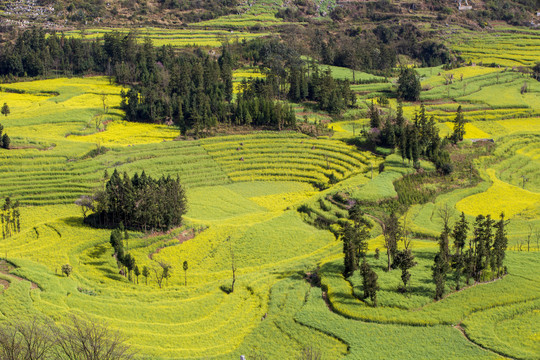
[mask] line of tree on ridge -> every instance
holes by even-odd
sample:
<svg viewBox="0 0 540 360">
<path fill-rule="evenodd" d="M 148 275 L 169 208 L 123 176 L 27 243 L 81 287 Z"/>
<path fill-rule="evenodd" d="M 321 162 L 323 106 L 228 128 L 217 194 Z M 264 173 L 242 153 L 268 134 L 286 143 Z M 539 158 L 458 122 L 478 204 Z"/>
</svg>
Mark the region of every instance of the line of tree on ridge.
<svg viewBox="0 0 540 360">
<path fill-rule="evenodd" d="M 438 240 L 439 250 L 434 259 L 434 263 L 432 267 L 432 277 L 435 287 L 434 299 L 439 300 L 444 296 L 446 282 L 452 270 L 456 291 L 461 290 L 461 282 L 464 277 L 468 286 L 472 278 L 475 282 L 489 281 L 507 274 L 508 270 L 504 264 L 505 254 L 508 244 L 506 229 L 508 222 L 502 213 L 499 221 L 493 221 L 489 215 L 481 215 L 477 216 L 474 224 L 473 237 L 469 238 L 469 225 L 463 213 L 452 230 L 449 225 L 450 211 L 441 211 L 443 222 L 443 230 Z M 346 278 L 351 276 L 355 271 L 360 270 L 363 282 L 364 299 L 370 299 L 373 306 L 377 306 L 378 276 L 369 264 L 366 257 L 372 226 L 358 206 L 354 206 L 349 213 L 349 220 L 342 223 L 341 230 L 338 235 L 343 244 L 344 263 L 343 274 Z M 393 212 L 381 225 L 383 230 L 384 244 L 387 254 L 387 272 L 397 268 L 401 270 L 402 285 L 397 290 L 404 293 L 408 291 L 411 275 L 409 270 L 417 264 L 411 249 L 411 240 L 405 236 L 405 231 L 397 216 Z M 450 251 L 449 241 L 450 237 L 454 239 L 453 245 L 455 252 Z M 379 252 L 376 248 L 375 259 L 379 259 Z M 401 250 L 397 247 L 401 242 L 403 246 Z M 465 251 L 468 239 L 468 247 Z"/>
</svg>

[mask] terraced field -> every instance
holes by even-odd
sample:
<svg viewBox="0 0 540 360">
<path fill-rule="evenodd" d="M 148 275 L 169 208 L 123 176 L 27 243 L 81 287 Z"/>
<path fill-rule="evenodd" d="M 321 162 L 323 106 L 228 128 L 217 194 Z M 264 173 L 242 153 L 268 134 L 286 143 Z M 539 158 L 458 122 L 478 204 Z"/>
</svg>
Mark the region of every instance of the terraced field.
<svg viewBox="0 0 540 360">
<path fill-rule="evenodd" d="M 496 27 L 492 30 L 487 30 L 479 32 L 461 29 L 452 29 L 448 37 L 449 44 L 454 50 L 458 51 L 464 60 L 477 63 L 489 64 L 493 63 L 497 65 L 510 67 L 517 66 L 530 66 L 537 62 L 540 57 L 540 36 L 537 31 L 524 28 L 512 28 Z"/>
<path fill-rule="evenodd" d="M 327 140 L 316 140 L 296 133 L 292 133 L 287 136 L 270 134 L 208 139 L 203 141 L 203 147 L 214 158 L 233 181 L 286 180 L 307 182 L 322 186 L 328 186 L 331 181 L 336 182 L 347 178 L 354 174 L 367 170 L 365 166 L 371 161 L 371 157 L 365 153 L 356 152 L 354 148 L 335 141 Z"/>
<path fill-rule="evenodd" d="M 313 138 L 293 132 L 266 132 L 175 142 L 179 131 L 165 126 L 125 123 L 118 108 L 120 88 L 110 84 L 106 78 L 60 79 L 11 84 L 1 87 L 27 91 L 23 94 L 1 93 L 13 110 L 1 123 L 13 139 L 14 149 L 0 152 L 0 197 L 10 196 L 22 202 L 21 232 L 0 243 L 0 255 L 18 267 L 13 269 L 0 266 L 0 319 L 14 319 L 43 314 L 62 324 L 72 313 L 102 320 L 129 337 L 128 343 L 145 359 L 189 359 L 272 358 L 297 359 L 308 347 L 317 350 L 323 359 L 443 358 L 451 353 L 453 358 L 533 358 L 538 351 L 536 319 L 540 292 L 538 250 L 533 240 L 532 252 L 510 251 L 506 259 L 510 274 L 497 282 L 470 287 L 434 303 L 431 267 L 438 244 L 433 240 L 442 231 L 435 212 L 445 204 L 466 212 L 468 219 L 497 203 L 492 215 L 504 209 L 510 219 L 508 227 L 511 249 L 521 247 L 529 229 L 540 228 L 538 168 L 538 88 L 533 84 L 529 94 L 518 94 L 497 107 L 497 91 L 506 86 L 513 91 L 522 82 L 521 74 L 501 69 L 470 67 L 451 70 L 456 80 L 449 88 L 452 96 L 444 101 L 447 89 L 441 68 L 425 69 L 423 85 L 432 87 L 424 93 L 429 114 L 437 116 L 441 130 L 449 131 L 458 104 L 462 104 L 466 114 L 468 138 L 491 137 L 498 143 L 493 157 L 476 162 L 485 181 L 475 187 L 442 194 L 432 202 L 413 206 L 407 214 L 408 228 L 414 238 L 412 244 L 418 265 L 411 270 L 413 291 L 408 297 L 398 292 L 400 272 L 383 272 L 384 256 L 376 261 L 373 250 L 382 248 L 382 229 L 374 218 L 368 256 L 380 278 L 379 308 L 373 308 L 360 299 L 362 284 L 358 273 L 346 280 L 342 275 L 342 244 L 332 232 L 311 226 L 319 217 L 337 221 L 347 216 L 347 209 L 329 197 L 339 192 L 363 202 L 387 200 L 397 196 L 393 181 L 415 170 L 396 153 L 384 159 L 332 138 Z M 82 223 L 82 213 L 73 201 L 104 186 L 103 172 L 116 170 L 131 174 L 143 170 L 153 176 L 178 175 L 187 189 L 189 207 L 184 226 L 166 233 L 131 233 L 126 246 L 140 267 L 150 268 L 150 278 L 139 277 L 130 282 L 119 273 L 109 241 L 110 231 L 90 228 Z M 365 125 L 366 119 L 353 119 L 331 124 L 345 139 Z M 172 265 L 172 273 L 161 289 L 155 279 L 159 261 Z M 319 268 L 322 287 L 312 287 L 303 277 Z M 232 282 L 232 253 L 236 270 L 235 292 L 228 294 L 224 291 Z M 236 71 L 235 79 L 262 76 L 253 70 Z M 59 275 L 62 264 L 72 264 L 74 273 L 69 277 Z M 406 117 L 413 116 L 418 104 L 405 104 Z M 433 170 L 432 163 L 421 161 L 423 170 Z M 374 96 L 367 90 L 358 97 L 366 99 Z M 187 271 L 182 270 L 183 261 L 190 263 Z M 447 291 L 456 285 L 449 279 Z M 384 161 L 384 171 L 379 173 L 379 164 Z"/>
<path fill-rule="evenodd" d="M 145 39 L 151 39 L 154 46 L 160 46 L 169 45 L 175 47 L 190 47 L 194 46 L 203 47 L 219 47 L 223 42 L 230 41 L 241 41 L 269 35 L 269 33 L 264 32 L 256 33 L 241 31 L 212 30 L 200 29 L 171 29 L 149 28 L 139 28 L 136 31 L 138 37 L 141 41 Z M 105 33 L 116 32 L 125 33 L 127 29 L 103 28 L 91 28 L 83 31 L 75 30 L 65 32 L 66 36 L 91 40 L 100 39 Z"/>
</svg>

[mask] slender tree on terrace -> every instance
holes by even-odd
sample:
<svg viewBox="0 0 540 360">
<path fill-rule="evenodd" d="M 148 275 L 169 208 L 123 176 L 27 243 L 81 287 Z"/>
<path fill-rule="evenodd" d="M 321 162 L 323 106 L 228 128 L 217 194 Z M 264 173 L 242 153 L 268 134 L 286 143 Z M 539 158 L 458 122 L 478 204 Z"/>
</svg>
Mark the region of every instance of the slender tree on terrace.
<svg viewBox="0 0 540 360">
<path fill-rule="evenodd" d="M 1 139 L 1 147 L 5 149 L 10 149 L 11 140 L 7 133 L 4 133 Z"/>
<path fill-rule="evenodd" d="M 369 108 L 369 110 L 370 124 L 371 128 L 379 128 L 381 124 L 381 122 L 378 108 L 374 104 L 373 99 Z"/>
<path fill-rule="evenodd" d="M 403 104 L 401 100 L 399 98 L 397 103 L 396 120 L 396 124 L 397 128 L 402 128 L 405 124 L 405 119 L 403 115 Z"/>
<path fill-rule="evenodd" d="M 365 299 L 369 298 L 372 302 L 373 306 L 376 307 L 377 305 L 377 296 L 376 294 L 379 289 L 378 282 L 377 284 L 378 277 L 376 273 L 374 272 L 364 257 L 361 267 L 361 274 L 363 279 L 363 283 L 364 297 Z"/>
<path fill-rule="evenodd" d="M 479 231 L 479 236 L 477 244 L 476 273 L 475 280 L 480 281 L 484 272 L 488 269 L 490 264 L 491 250 L 493 239 L 493 233 L 492 231 L 494 222 L 489 214 L 482 220 L 484 221 L 480 225 Z"/>
<path fill-rule="evenodd" d="M 187 275 L 188 265 L 188 261 L 184 261 L 183 264 L 183 268 L 185 275 L 185 286 L 187 286 Z"/>
<path fill-rule="evenodd" d="M 393 211 L 390 216 L 384 223 L 383 229 L 384 241 L 384 245 L 387 250 L 387 271 L 390 271 L 392 268 L 392 263 L 394 262 L 394 258 L 397 252 L 397 243 L 401 240 L 403 232 L 402 228 L 397 217 Z"/>
<path fill-rule="evenodd" d="M 354 271 L 358 269 L 361 259 L 364 258 L 367 250 L 367 241 L 369 238 L 369 232 L 373 225 L 361 215 L 352 215 L 353 223 L 348 222 L 344 224 L 340 236 L 343 242 L 344 262 L 344 276 L 348 277 L 354 273 Z"/>
<path fill-rule="evenodd" d="M 6 104 L 8 103 L 4 103 L 4 104 L 1 109 L 1 114 L 7 117 L 10 113 L 10 109 L 8 105 Z"/>
<path fill-rule="evenodd" d="M 162 262 L 158 262 L 159 267 L 153 269 L 155 273 L 157 282 L 159 287 L 162 288 L 163 283 L 163 279 L 164 280 L 168 279 L 171 275 L 171 267 L 169 264 Z"/>
<path fill-rule="evenodd" d="M 237 269 L 235 263 L 235 255 L 233 250 L 233 246 L 230 237 L 228 237 L 227 240 L 229 242 L 230 248 L 231 261 L 232 277 L 232 281 L 230 291 L 232 294 L 234 291 L 234 287 L 236 280 L 236 271 Z"/>
<path fill-rule="evenodd" d="M 507 220 L 504 219 L 504 213 L 501 213 L 499 221 L 495 225 L 496 230 L 494 244 L 493 242 L 492 268 L 493 272 L 496 268 L 498 277 L 502 275 L 503 264 L 508 243 L 508 239 L 506 234 L 506 230 Z"/>
<path fill-rule="evenodd" d="M 145 283 L 147 286 L 148 282 L 148 277 L 150 274 L 149 270 L 147 266 L 143 266 L 142 272 L 142 276 L 145 277 Z"/>
<path fill-rule="evenodd" d="M 462 211 L 459 221 L 456 223 L 452 232 L 452 236 L 454 240 L 454 247 L 456 254 L 463 254 L 463 250 L 466 243 L 468 233 L 469 229 L 468 223 L 463 212 Z"/>
<path fill-rule="evenodd" d="M 408 101 L 415 101 L 419 100 L 420 96 L 421 86 L 420 81 L 415 70 L 411 68 L 402 68 L 400 76 L 398 80 L 398 87 L 397 92 L 398 98 Z"/>
<path fill-rule="evenodd" d="M 139 284 L 138 278 L 141 274 L 138 266 L 136 265 L 135 264 L 134 270 L 134 274 L 136 277 L 137 284 Z"/>
<path fill-rule="evenodd" d="M 2 226 L 2 232 L 3 240 L 11 236 L 15 233 L 20 232 L 21 225 L 20 224 L 20 209 L 19 211 L 20 204 L 18 200 L 13 202 L 10 197 L 6 197 L 3 205 L 0 209 L 0 219 Z"/>
<path fill-rule="evenodd" d="M 459 221 L 455 225 L 453 230 L 451 234 L 454 240 L 454 245 L 455 253 L 452 258 L 452 265 L 454 269 L 454 278 L 456 285 L 456 290 L 460 290 L 460 282 L 462 274 L 464 269 L 465 263 L 465 255 L 463 252 L 464 246 L 465 246 L 469 229 L 468 223 L 463 212 L 462 211 Z"/>
<path fill-rule="evenodd" d="M 393 267 L 401 269 L 402 273 L 401 278 L 403 282 L 403 292 L 407 292 L 407 286 L 409 283 L 411 275 L 410 274 L 409 269 L 417 265 L 417 262 L 414 261 L 414 257 L 415 258 L 410 249 L 406 249 L 401 251 L 397 251 L 394 258 L 394 262 Z"/>
<path fill-rule="evenodd" d="M 401 156 L 404 163 L 406 158 L 408 158 L 408 154 L 409 142 L 408 135 L 407 126 L 404 125 L 400 127 L 400 131 L 401 135 L 399 143 Z"/>
<path fill-rule="evenodd" d="M 432 267 L 432 274 L 436 287 L 435 296 L 435 300 L 439 300 L 443 297 L 446 280 L 447 275 L 450 269 L 450 255 L 448 249 L 448 244 L 450 229 L 446 223 L 439 238 L 439 251 L 436 255 L 434 260 L 434 264 Z"/>
<path fill-rule="evenodd" d="M 463 115 L 461 105 L 459 105 L 457 111 L 456 116 L 454 120 L 454 125 L 453 132 L 450 138 L 455 145 L 458 142 L 463 140 L 465 133 L 465 124 L 466 122 Z"/>
</svg>

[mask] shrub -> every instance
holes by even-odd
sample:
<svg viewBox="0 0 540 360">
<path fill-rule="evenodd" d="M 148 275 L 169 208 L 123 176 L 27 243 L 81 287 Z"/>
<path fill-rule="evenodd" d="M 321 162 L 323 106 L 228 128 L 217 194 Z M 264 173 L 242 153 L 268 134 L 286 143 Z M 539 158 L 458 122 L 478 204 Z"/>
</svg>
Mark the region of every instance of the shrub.
<svg viewBox="0 0 540 360">
<path fill-rule="evenodd" d="M 71 265 L 67 264 L 63 264 L 61 269 L 62 273 L 69 277 L 72 272 L 73 269 Z"/>
</svg>

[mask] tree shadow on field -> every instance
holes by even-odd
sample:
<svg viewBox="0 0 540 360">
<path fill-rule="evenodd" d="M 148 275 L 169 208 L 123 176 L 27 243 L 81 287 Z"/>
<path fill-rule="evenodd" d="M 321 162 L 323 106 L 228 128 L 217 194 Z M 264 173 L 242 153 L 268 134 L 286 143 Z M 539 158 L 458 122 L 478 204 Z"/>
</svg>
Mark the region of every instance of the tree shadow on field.
<svg viewBox="0 0 540 360">
<path fill-rule="evenodd" d="M 92 249 L 88 254 L 89 257 L 97 259 L 97 258 L 101 258 L 107 251 L 108 250 L 107 246 L 103 245 L 99 245 L 92 248 Z"/>
<path fill-rule="evenodd" d="M 119 281 L 125 280 L 125 278 L 119 274 L 117 274 L 110 270 L 110 269 L 101 268 L 97 270 L 99 270 L 105 273 L 104 276 L 112 280 Z"/>
<path fill-rule="evenodd" d="M 76 228 L 87 226 L 83 223 L 83 219 L 81 217 L 77 217 L 73 216 L 71 217 L 67 217 L 62 219 L 61 221 L 65 224 L 72 227 L 78 227 Z"/>
<path fill-rule="evenodd" d="M 420 252 L 413 252 L 414 256 L 419 259 L 426 260 L 428 260 L 432 262 L 434 261 L 435 253 L 431 252 L 428 252 L 422 251 Z"/>
<path fill-rule="evenodd" d="M 435 294 L 435 293 L 434 289 L 421 285 L 410 285 L 408 288 L 408 292 L 412 294 L 422 296 L 426 296 L 432 298 Z M 420 282 L 429 283 L 428 281 L 423 281 L 423 280 Z"/>
<path fill-rule="evenodd" d="M 343 266 L 344 265 L 339 262 L 334 262 L 325 263 L 320 269 L 321 270 L 319 271 L 327 275 L 333 276 L 337 275 L 342 276 Z"/>
<path fill-rule="evenodd" d="M 276 278 L 281 280 L 287 278 L 295 280 L 303 280 L 305 277 L 305 272 L 303 271 L 289 271 L 281 272 L 277 271 L 273 273 L 278 276 Z"/>
</svg>

